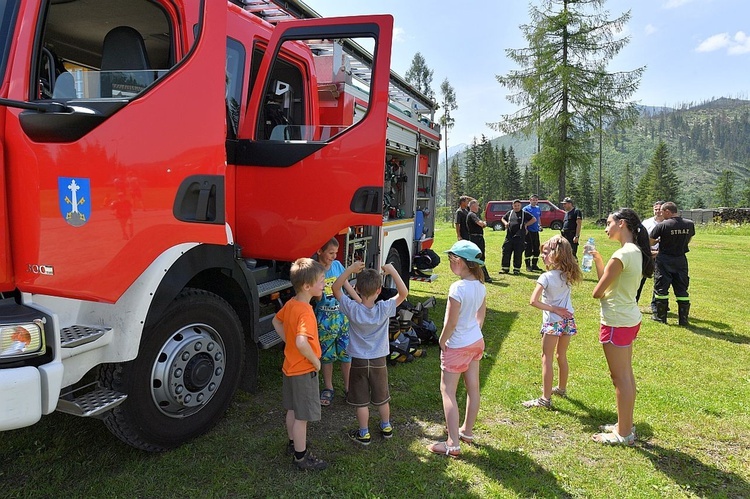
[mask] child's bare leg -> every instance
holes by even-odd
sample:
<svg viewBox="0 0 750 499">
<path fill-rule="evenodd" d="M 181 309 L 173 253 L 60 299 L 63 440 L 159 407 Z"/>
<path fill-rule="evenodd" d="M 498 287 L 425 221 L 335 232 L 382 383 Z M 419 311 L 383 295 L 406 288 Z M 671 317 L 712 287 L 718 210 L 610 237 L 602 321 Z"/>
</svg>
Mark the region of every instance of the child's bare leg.
<svg viewBox="0 0 750 499">
<path fill-rule="evenodd" d="M 571 335 L 563 335 L 560 336 L 557 344 L 556 353 L 559 374 L 558 377 L 558 386 L 562 392 L 566 390 L 569 374 L 569 367 L 567 357 L 567 351 L 570 343 Z"/>
<path fill-rule="evenodd" d="M 306 434 L 307 421 L 297 420 L 295 419 L 293 423 L 293 434 L 294 446 L 295 452 L 301 452 L 306 450 L 307 443 Z"/>
<path fill-rule="evenodd" d="M 629 435 L 633 424 L 633 419 L 634 405 L 636 397 L 636 390 L 634 377 L 632 369 L 632 345 L 627 347 L 619 347 L 609 343 L 604 343 L 603 348 L 615 389 L 616 395 L 618 418 L 618 433 L 623 437 Z"/>
<path fill-rule="evenodd" d="M 359 428 L 369 428 L 369 408 L 366 406 L 362 407 L 357 407 L 356 411 Z"/>
<path fill-rule="evenodd" d="M 475 423 L 478 415 L 480 404 L 479 361 L 478 360 L 470 362 L 468 370 L 463 375 L 465 385 L 467 393 L 466 410 L 464 418 L 464 422 L 460 429 L 461 433 L 467 436 L 472 436 Z"/>
<path fill-rule="evenodd" d="M 344 389 L 345 393 L 349 391 L 349 382 L 351 367 L 351 362 L 341 362 L 341 368 L 343 380 Z"/>
<path fill-rule="evenodd" d="M 381 422 L 390 422 L 390 406 L 389 402 L 386 402 L 386 403 L 379 406 L 378 407 L 379 414 Z"/>
<path fill-rule="evenodd" d="M 322 363 L 321 370 L 323 375 L 324 385 L 326 389 L 333 390 L 333 383 L 332 379 L 333 373 L 333 363 Z"/>
<path fill-rule="evenodd" d="M 456 446 L 459 442 L 459 416 L 456 398 L 456 393 L 458 382 L 461 376 L 461 373 L 449 373 L 442 370 L 441 379 L 441 384 L 440 386 L 447 428 L 448 428 L 448 437 L 446 445 L 451 446 Z"/>
<path fill-rule="evenodd" d="M 295 415 L 293 410 L 287 410 L 286 415 L 285 422 L 289 440 L 294 440 L 293 426 L 295 419 Z"/>
<path fill-rule="evenodd" d="M 554 374 L 553 364 L 553 360 L 556 347 L 558 345 L 559 337 L 554 335 L 544 334 L 542 338 L 542 369 L 543 391 L 543 397 L 548 400 L 550 400 L 552 393 L 552 386 Z"/>
</svg>

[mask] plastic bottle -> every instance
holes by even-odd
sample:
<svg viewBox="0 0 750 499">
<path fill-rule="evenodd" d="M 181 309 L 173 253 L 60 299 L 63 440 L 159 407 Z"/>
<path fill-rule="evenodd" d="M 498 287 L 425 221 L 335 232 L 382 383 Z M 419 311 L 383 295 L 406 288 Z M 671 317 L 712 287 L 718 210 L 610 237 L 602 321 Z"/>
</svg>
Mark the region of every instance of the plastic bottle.
<svg viewBox="0 0 750 499">
<path fill-rule="evenodd" d="M 582 262 L 582 270 L 585 272 L 590 272 L 592 268 L 593 261 L 593 257 L 591 251 L 595 250 L 594 237 L 589 237 L 584 247 Z"/>
</svg>

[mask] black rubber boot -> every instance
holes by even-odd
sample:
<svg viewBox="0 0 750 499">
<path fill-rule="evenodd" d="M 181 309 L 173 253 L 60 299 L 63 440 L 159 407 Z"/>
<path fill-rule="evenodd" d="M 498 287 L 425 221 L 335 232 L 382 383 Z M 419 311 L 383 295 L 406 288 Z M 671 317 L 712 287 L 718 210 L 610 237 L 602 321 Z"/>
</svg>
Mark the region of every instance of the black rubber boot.
<svg viewBox="0 0 750 499">
<path fill-rule="evenodd" d="M 678 321 L 680 326 L 690 326 L 688 319 L 690 308 L 690 301 L 678 301 Z"/>
<path fill-rule="evenodd" d="M 538 266 L 538 262 L 539 258 L 537 257 L 532 257 L 531 261 L 532 265 L 531 264 L 532 271 L 540 272 L 544 272 L 545 271 Z"/>
<path fill-rule="evenodd" d="M 525 264 L 527 272 L 531 272 L 532 271 L 531 258 L 525 258 Z"/>
<path fill-rule="evenodd" d="M 652 316 L 652 320 L 664 323 L 668 322 L 667 321 L 668 300 L 662 299 L 656 299 L 654 304 L 655 310 Z"/>
</svg>

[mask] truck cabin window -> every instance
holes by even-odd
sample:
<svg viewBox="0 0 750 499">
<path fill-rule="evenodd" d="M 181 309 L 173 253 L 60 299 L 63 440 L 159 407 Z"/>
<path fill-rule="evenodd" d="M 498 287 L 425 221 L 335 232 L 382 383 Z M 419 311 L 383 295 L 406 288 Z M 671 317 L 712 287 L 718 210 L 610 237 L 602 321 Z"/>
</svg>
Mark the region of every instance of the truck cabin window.
<svg viewBox="0 0 750 499">
<path fill-rule="evenodd" d="M 166 13 L 157 3 L 147 0 L 76 0 L 61 2 L 52 0 L 49 6 L 41 44 L 36 53 L 36 70 L 35 87 L 31 89 L 33 99 L 127 99 L 137 95 L 163 75 L 175 63 L 172 28 Z"/>
<path fill-rule="evenodd" d="M 297 40 L 284 42 L 278 55 L 272 63 L 270 72 L 265 81 L 257 82 L 256 78 L 264 52 L 256 47 L 253 52 L 250 80 L 250 88 L 257 84 L 263 85 L 262 102 L 255 132 L 257 140 L 284 141 L 327 141 L 353 126 L 362 118 L 369 104 L 369 89 L 372 72 L 372 63 L 355 58 L 351 46 L 363 47 L 374 46 L 373 40 L 369 38 L 353 39 Z M 320 110 L 319 115 L 311 115 L 314 100 L 318 101 Z"/>
</svg>

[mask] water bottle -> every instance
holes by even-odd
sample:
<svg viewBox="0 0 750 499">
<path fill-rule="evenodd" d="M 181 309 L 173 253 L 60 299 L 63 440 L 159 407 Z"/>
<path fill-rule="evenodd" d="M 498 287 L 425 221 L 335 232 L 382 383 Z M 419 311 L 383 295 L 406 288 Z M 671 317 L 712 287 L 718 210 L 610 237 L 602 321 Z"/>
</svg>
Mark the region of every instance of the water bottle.
<svg viewBox="0 0 750 499">
<path fill-rule="evenodd" d="M 593 261 L 593 257 L 591 251 L 595 250 L 594 237 L 589 237 L 586 244 L 584 245 L 584 249 L 582 261 L 582 270 L 585 272 L 590 272 L 592 268 Z"/>
</svg>

